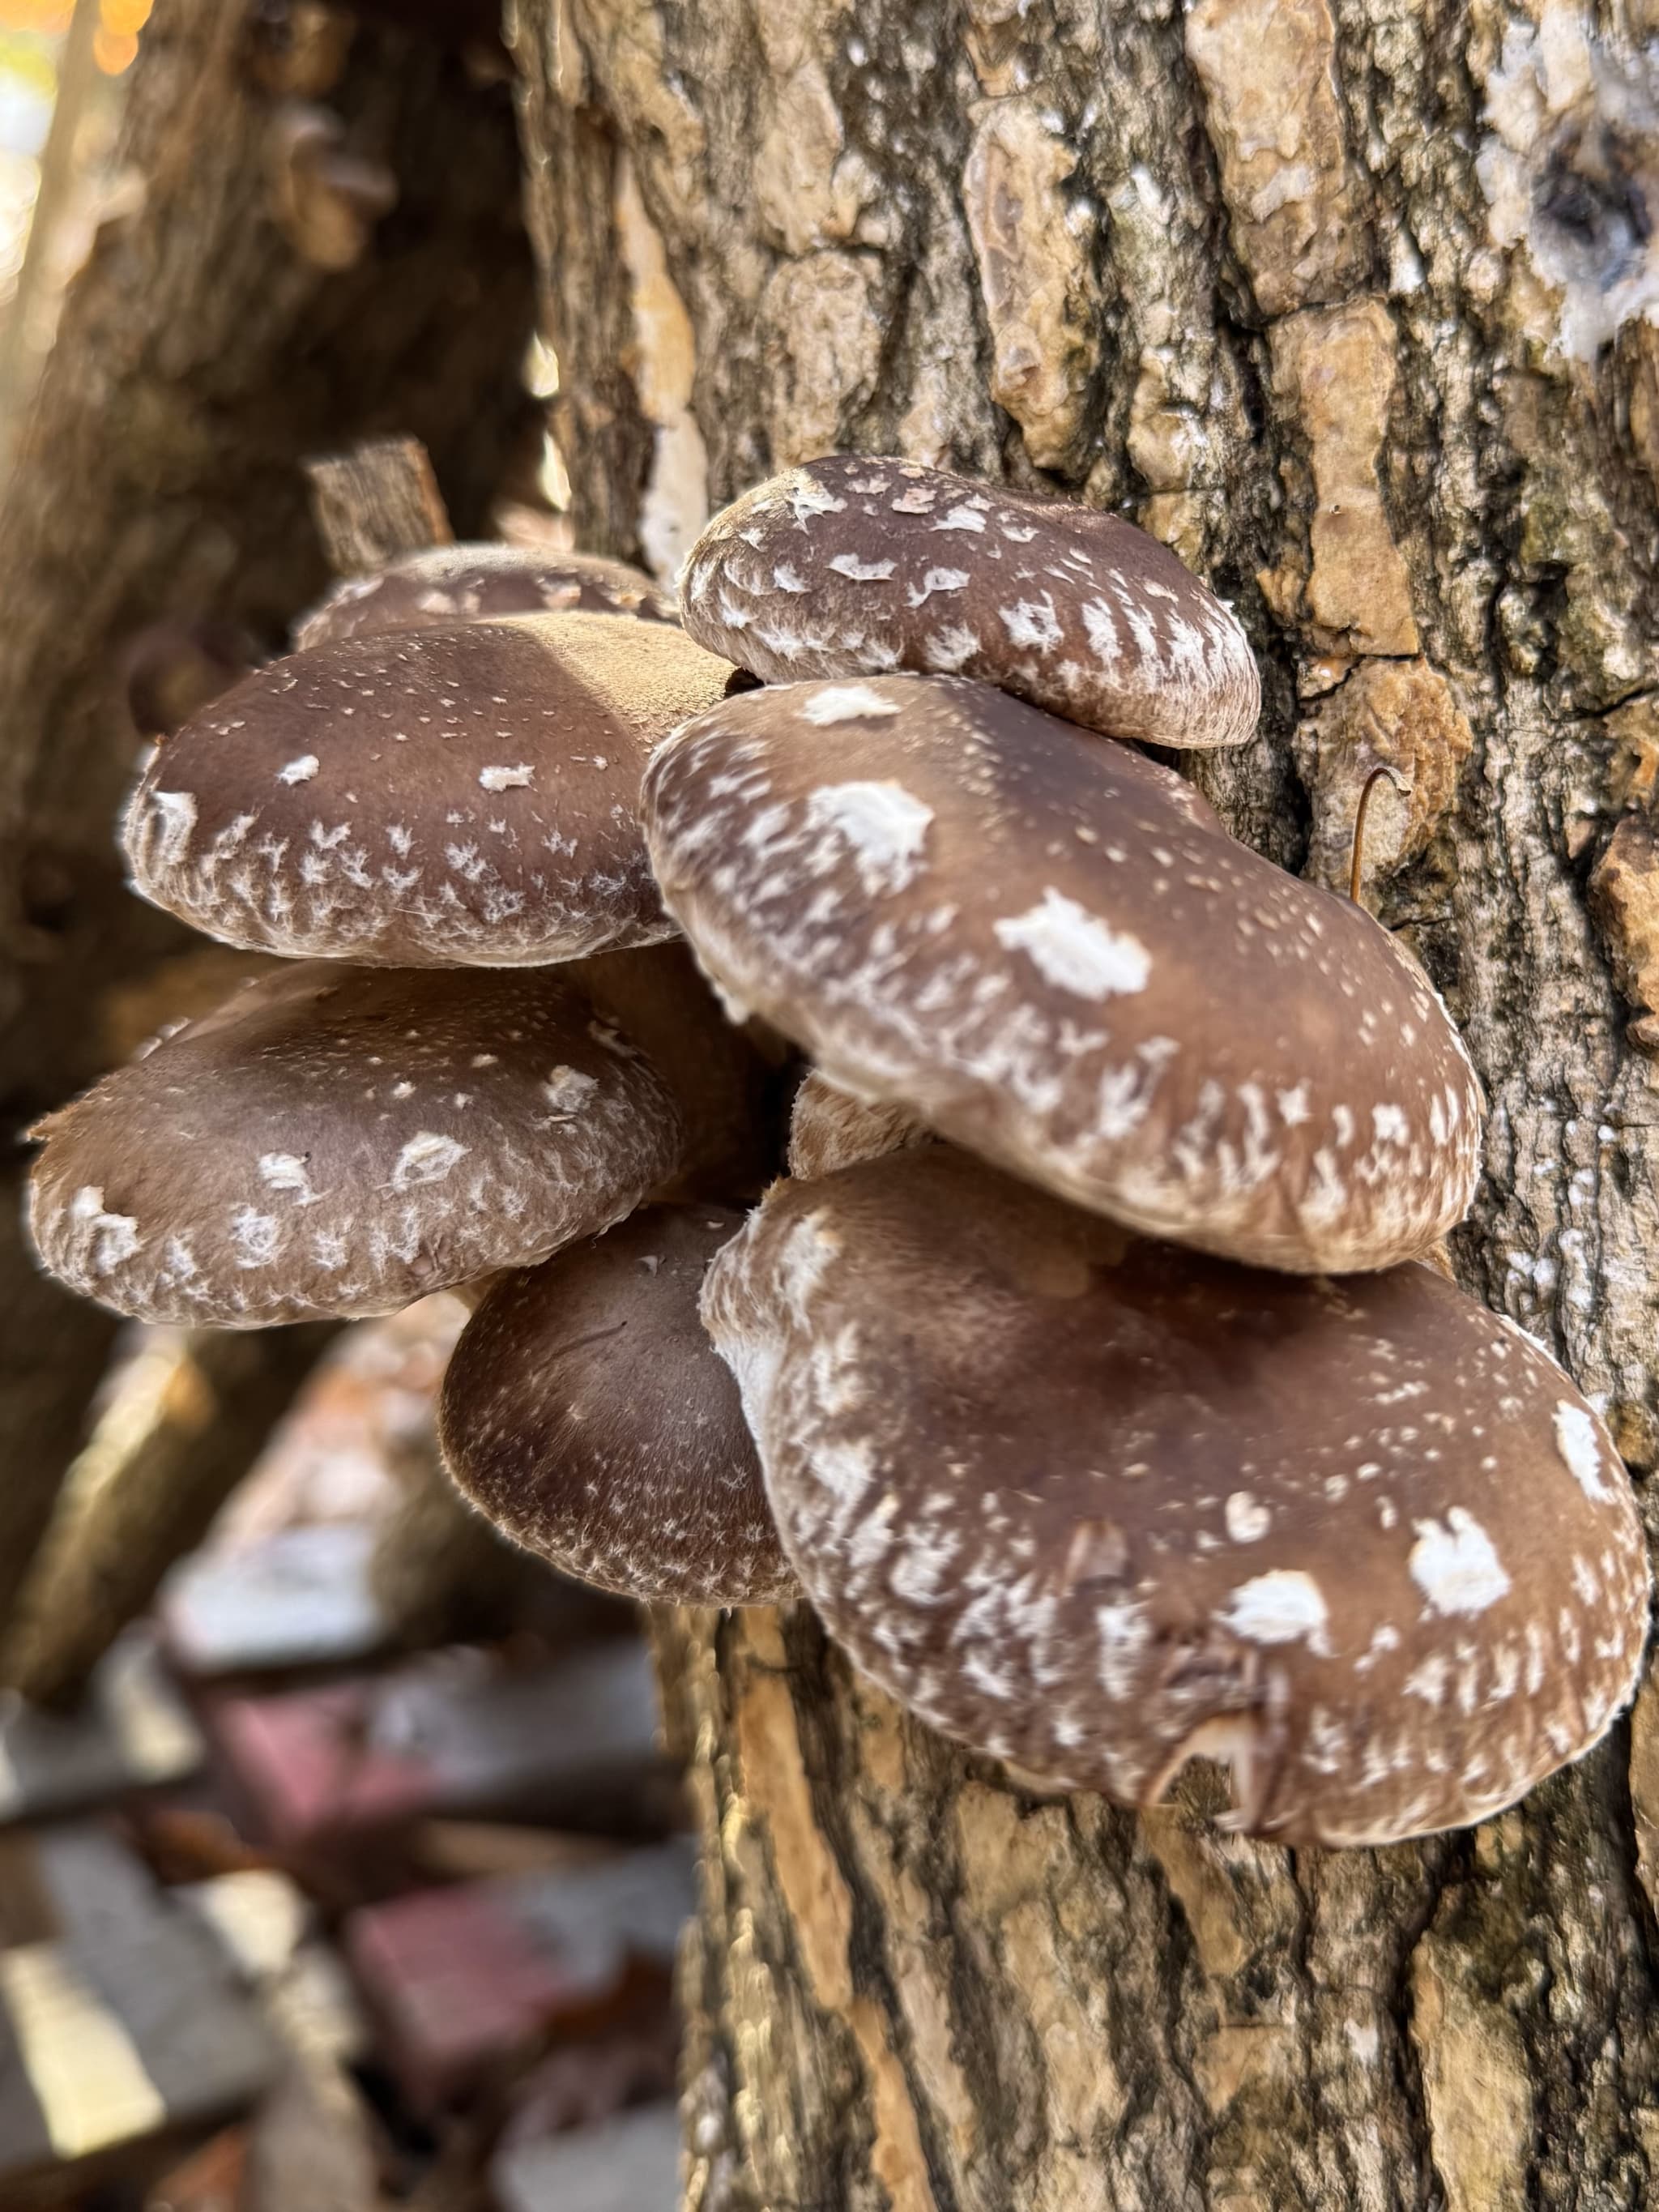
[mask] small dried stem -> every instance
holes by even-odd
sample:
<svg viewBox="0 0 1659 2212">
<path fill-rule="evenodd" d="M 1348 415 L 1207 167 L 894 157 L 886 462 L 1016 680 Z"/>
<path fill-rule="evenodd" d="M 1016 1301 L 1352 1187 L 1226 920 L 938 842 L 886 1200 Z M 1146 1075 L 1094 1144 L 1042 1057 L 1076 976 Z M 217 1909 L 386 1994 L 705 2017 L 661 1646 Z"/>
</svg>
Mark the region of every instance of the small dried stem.
<svg viewBox="0 0 1659 2212">
<path fill-rule="evenodd" d="M 306 463 L 314 518 L 331 568 L 343 578 L 378 569 L 399 555 L 453 543 L 453 534 L 443 499 L 424 447 L 411 436 L 368 441 L 343 454 L 319 457 Z"/>
</svg>

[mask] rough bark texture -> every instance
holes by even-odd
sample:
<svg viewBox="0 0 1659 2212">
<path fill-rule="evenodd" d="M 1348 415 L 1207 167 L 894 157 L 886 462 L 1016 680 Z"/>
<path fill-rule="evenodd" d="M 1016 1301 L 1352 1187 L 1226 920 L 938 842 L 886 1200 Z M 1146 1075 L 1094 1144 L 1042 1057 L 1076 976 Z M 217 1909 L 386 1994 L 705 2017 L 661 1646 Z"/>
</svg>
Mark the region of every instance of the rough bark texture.
<svg viewBox="0 0 1659 2212">
<path fill-rule="evenodd" d="M 317 458 L 307 464 L 314 517 L 331 569 L 342 578 L 369 572 L 406 554 L 454 542 L 447 515 L 428 455 L 416 440 L 381 438 L 341 454 Z"/>
<path fill-rule="evenodd" d="M 776 465 L 830 448 L 893 451 L 1128 510 L 1235 599 L 1261 650 L 1268 696 L 1261 744 L 1200 775 L 1239 832 L 1285 865 L 1342 880 L 1360 788 L 1380 762 L 1410 782 L 1375 794 L 1366 860 L 1374 904 L 1422 957 L 1463 1027 L 1491 1096 L 1486 1182 L 1455 1255 L 1464 1283 L 1546 1340 L 1607 1410 L 1640 1486 L 1659 1453 L 1654 1354 L 1659 870 L 1649 818 L 1659 752 L 1654 650 L 1659 540 L 1659 269 L 1644 215 L 1658 172 L 1659 14 L 1651 2 L 1395 0 L 974 0 L 678 9 L 640 0 L 517 0 L 532 195 L 580 540 L 624 554 L 696 527 L 696 451 L 716 505 Z M 1659 2043 L 1655 2002 L 1659 1692 L 1591 1759 L 1485 1829 L 1387 1853 L 1291 1854 L 1224 1838 L 1184 1800 L 1142 1820 L 1084 1799 L 1042 1805 L 911 1725 L 826 1651 L 809 1617 L 662 1623 L 678 1732 L 694 1749 L 708 1847 L 707 1917 L 690 1956 L 691 2204 L 1034 2212 L 1639 2207 L 1659 2194 Z"/>
<path fill-rule="evenodd" d="M 279 650 L 287 623 L 325 580 L 300 462 L 377 429 L 416 434 L 426 441 L 459 528 L 477 534 L 527 415 L 519 373 L 532 312 L 510 96 L 503 84 L 480 87 L 434 41 L 366 26 L 327 54 L 283 48 L 283 9 L 254 0 L 161 0 L 136 65 L 123 148 L 133 211 L 106 225 L 71 295 L 0 510 L 0 1121 L 6 1141 L 107 1065 L 100 1000 L 185 937 L 125 891 L 112 827 L 139 749 L 121 702 L 120 656 L 135 631 L 166 618 L 220 617 Z M 112 1322 L 40 1279 L 20 1237 L 15 1165 L 0 1176 L 0 1613 L 24 1571 L 108 1348 Z M 374 227 L 356 266 L 325 272 L 277 228 L 271 169 L 287 99 L 325 97 L 343 121 L 349 149 L 397 178 L 398 205 Z"/>
</svg>

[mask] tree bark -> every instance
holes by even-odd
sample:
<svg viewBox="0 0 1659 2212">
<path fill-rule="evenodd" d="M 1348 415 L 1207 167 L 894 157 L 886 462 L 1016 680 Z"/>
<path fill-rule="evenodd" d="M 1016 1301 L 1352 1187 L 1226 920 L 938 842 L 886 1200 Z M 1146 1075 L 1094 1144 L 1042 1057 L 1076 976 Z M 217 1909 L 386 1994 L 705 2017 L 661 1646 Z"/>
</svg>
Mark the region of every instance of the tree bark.
<svg viewBox="0 0 1659 2212">
<path fill-rule="evenodd" d="M 562 374 L 560 428 L 581 539 L 623 554 L 696 524 L 696 453 L 715 505 L 778 465 L 830 448 L 893 452 L 1128 511 L 1233 598 L 1253 629 L 1267 680 L 1261 741 L 1194 772 L 1241 835 L 1286 866 L 1341 884 L 1365 777 L 1385 763 L 1410 782 L 1374 794 L 1365 861 L 1371 903 L 1423 959 L 1462 1027 L 1490 1096 L 1486 1181 L 1454 1255 L 1463 1283 L 1546 1340 L 1607 1414 L 1641 1490 L 1659 1451 L 1654 1352 L 1659 934 L 1655 627 L 1659 616 L 1659 260 L 1634 210 L 1656 179 L 1653 2 L 1441 0 L 1144 0 L 1132 9 L 1074 0 L 808 0 L 800 8 L 668 9 L 648 0 L 517 0 L 532 215 Z M 688 1960 L 691 2206 L 1256 2212 L 1640 2207 L 1659 2193 L 1659 2036 L 1655 2004 L 1659 1690 L 1592 1757 L 1482 1829 L 1386 1851 L 1290 1852 L 1228 1838 L 1204 1820 L 1201 1778 L 1145 1819 L 1080 1796 L 1044 1804 L 920 1728 L 855 1677 L 799 1612 L 659 1622 L 675 1732 L 693 1752 L 706 1842 L 706 1912 Z"/>
<path fill-rule="evenodd" d="M 284 11 L 252 0 L 160 0 L 135 66 L 121 154 L 134 210 L 105 225 L 70 298 L 0 510 L 0 1128 L 8 1144 L 108 1064 L 100 1012 L 107 995 L 190 939 L 125 891 L 113 827 L 140 749 L 121 701 L 120 656 L 135 632 L 163 618 L 218 618 L 280 651 L 286 625 L 325 578 L 300 465 L 306 455 L 385 429 L 423 439 L 459 528 L 477 535 L 530 413 L 520 372 L 532 314 L 510 95 L 504 84 L 479 86 L 438 43 L 379 26 L 291 52 L 272 41 Z M 39 1277 L 19 1228 L 19 1168 L 0 1174 L 0 1615 L 27 1567 L 111 1342 L 112 1322 Z M 396 179 L 398 204 L 368 231 L 356 266 L 319 267 L 282 226 L 272 167 L 294 99 L 327 99 L 352 155 Z"/>
<path fill-rule="evenodd" d="M 337 1330 L 321 1322 L 270 1332 L 156 1332 L 131 1371 L 120 1381 L 60 1498 L 58 1510 L 19 1595 L 17 1617 L 0 1647 L 0 1684 L 40 1705 L 73 1704 L 116 1636 L 148 1607 L 173 1563 L 202 1541 L 221 1507 L 251 1468 Z"/>
</svg>

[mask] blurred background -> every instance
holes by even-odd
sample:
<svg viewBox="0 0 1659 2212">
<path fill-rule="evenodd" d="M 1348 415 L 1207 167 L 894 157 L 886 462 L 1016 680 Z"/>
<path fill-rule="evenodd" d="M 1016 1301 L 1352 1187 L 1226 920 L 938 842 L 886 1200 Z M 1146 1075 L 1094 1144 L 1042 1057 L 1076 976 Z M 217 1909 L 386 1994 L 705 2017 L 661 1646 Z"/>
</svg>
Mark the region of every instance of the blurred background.
<svg viewBox="0 0 1659 2212">
<path fill-rule="evenodd" d="M 17 417 L 48 353 L 64 285 L 83 258 L 99 222 L 118 205 L 121 186 L 113 156 L 125 84 L 153 0 L 0 0 L 0 468 L 13 441 Z"/>
</svg>

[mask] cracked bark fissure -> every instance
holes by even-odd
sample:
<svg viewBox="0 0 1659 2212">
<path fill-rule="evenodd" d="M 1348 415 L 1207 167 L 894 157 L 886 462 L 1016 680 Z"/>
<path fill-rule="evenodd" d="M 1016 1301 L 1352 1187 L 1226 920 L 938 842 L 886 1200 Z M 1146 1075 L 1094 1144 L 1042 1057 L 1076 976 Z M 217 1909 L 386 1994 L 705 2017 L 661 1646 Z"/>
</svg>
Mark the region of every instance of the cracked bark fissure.
<svg viewBox="0 0 1659 2212">
<path fill-rule="evenodd" d="M 1659 351 L 1650 245 L 1627 212 L 1656 167 L 1659 8 L 1365 0 L 966 0 L 675 8 L 643 0 L 516 0 L 531 210 L 562 374 L 561 437 L 584 542 L 629 553 L 672 483 L 656 388 L 688 380 L 713 504 L 818 449 L 888 451 L 1129 511 L 1237 600 L 1261 653 L 1267 696 L 1260 744 L 1196 773 L 1241 835 L 1288 866 L 1332 873 L 1370 769 L 1404 769 L 1411 793 L 1378 792 L 1367 850 L 1371 902 L 1423 957 L 1464 1030 L 1491 1099 L 1486 1180 L 1454 1252 L 1465 1285 L 1543 1338 L 1606 1409 L 1641 1488 L 1656 1460 L 1654 1066 L 1626 1025 L 1659 1001 L 1659 919 L 1634 831 L 1613 874 L 1601 860 L 1621 813 L 1644 817 L 1655 782 Z M 671 1720 L 693 1759 L 707 1847 L 704 1920 L 687 1957 L 690 2204 L 909 2212 L 1635 2209 L 1659 2193 L 1653 1871 L 1659 1849 L 1659 1717 L 1647 1699 L 1595 1755 L 1481 1830 L 1382 1852 L 1291 1853 L 1227 1838 L 1201 1819 L 1196 1780 L 1172 1808 L 1139 1820 L 1085 1798 L 1042 1804 L 910 1723 L 829 1651 L 809 1615 L 660 1621 Z M 628 289 L 645 219 L 684 312 L 646 313 Z"/>
</svg>

